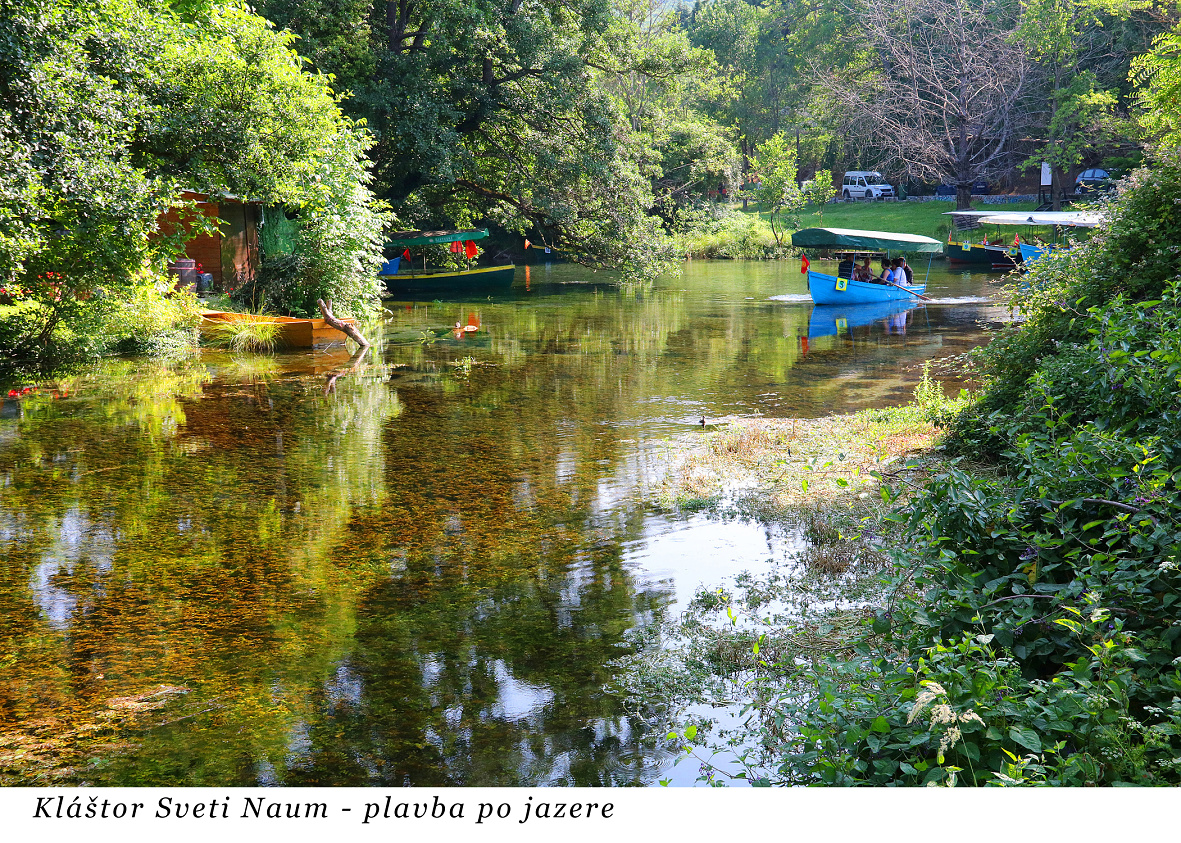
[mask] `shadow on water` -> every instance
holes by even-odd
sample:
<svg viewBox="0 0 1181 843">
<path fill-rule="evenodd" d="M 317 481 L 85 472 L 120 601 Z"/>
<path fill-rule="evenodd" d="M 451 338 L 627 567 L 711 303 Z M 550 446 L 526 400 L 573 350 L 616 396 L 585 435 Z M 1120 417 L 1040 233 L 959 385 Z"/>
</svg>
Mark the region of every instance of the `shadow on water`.
<svg viewBox="0 0 1181 843">
<path fill-rule="evenodd" d="M 171 363 L 116 359 L 6 400 L 0 416 L 0 631 L 7 659 L 0 687 L 0 733 L 11 735 L 89 718 L 118 726 L 119 746 L 99 747 L 41 781 L 205 785 L 650 785 L 671 758 L 604 688 L 632 630 L 677 609 L 700 586 L 762 565 L 785 549 L 759 523 L 660 514 L 646 501 L 668 437 L 693 435 L 701 415 L 816 415 L 905 401 L 925 360 L 960 352 L 985 338 L 978 322 L 998 318 L 983 280 L 954 277 L 945 286 L 949 302 L 819 330 L 810 303 L 770 298 L 801 295 L 793 264 L 700 264 L 642 291 L 622 292 L 575 266 L 532 267 L 530 287 L 502 300 L 391 302 L 386 334 L 422 340 L 390 342 L 359 363 L 341 348 L 247 358 L 212 353 Z M 459 322 L 479 330 L 427 336 L 424 328 Z M 0 775 L 27 782 L 13 762 L 0 760 Z"/>
</svg>

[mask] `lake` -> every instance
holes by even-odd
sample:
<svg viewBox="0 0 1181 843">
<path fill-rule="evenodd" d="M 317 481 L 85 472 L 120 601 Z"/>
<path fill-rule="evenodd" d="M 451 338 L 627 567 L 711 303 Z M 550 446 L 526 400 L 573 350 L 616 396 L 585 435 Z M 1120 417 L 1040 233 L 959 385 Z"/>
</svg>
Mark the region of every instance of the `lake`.
<svg viewBox="0 0 1181 843">
<path fill-rule="evenodd" d="M 0 660 L 0 733 L 59 733 L 84 723 L 116 725 L 121 746 L 79 755 L 61 781 L 111 785 L 648 785 L 669 774 L 671 754 L 647 740 L 642 725 L 607 691 L 628 631 L 673 611 L 698 588 L 765 565 L 797 541 L 757 523 L 660 512 L 650 498 L 667 446 L 729 416 L 811 417 L 907 402 L 926 362 L 951 357 L 981 344 L 1009 315 L 991 300 L 1002 278 L 932 268 L 927 304 L 890 312 L 813 310 L 796 262 L 689 262 L 681 276 L 638 289 L 560 262 L 518 269 L 512 294 L 463 300 L 387 302 L 388 317 L 371 354 L 355 361 L 340 347 L 253 357 L 210 352 L 171 362 L 117 358 L 5 400 L 0 412 Z M 443 330 L 456 323 L 479 326 L 473 333 Z"/>
</svg>

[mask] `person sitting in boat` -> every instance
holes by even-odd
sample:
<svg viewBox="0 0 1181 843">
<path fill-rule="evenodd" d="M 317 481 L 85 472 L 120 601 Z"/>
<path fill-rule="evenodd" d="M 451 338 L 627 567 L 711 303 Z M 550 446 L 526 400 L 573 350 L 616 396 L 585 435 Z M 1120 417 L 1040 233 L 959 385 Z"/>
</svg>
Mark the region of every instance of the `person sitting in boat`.
<svg viewBox="0 0 1181 843">
<path fill-rule="evenodd" d="M 853 280 L 862 282 L 871 283 L 877 281 L 871 266 L 869 256 L 863 256 L 861 264 L 855 267 L 853 274 Z"/>
<path fill-rule="evenodd" d="M 899 257 L 896 262 L 897 266 L 902 269 L 902 275 L 900 279 L 896 278 L 895 283 L 911 285 L 913 282 L 913 270 L 907 263 L 905 257 Z"/>
<path fill-rule="evenodd" d="M 852 278 L 853 271 L 855 265 L 851 255 L 845 255 L 843 260 L 838 264 L 838 277 L 849 279 Z"/>
<path fill-rule="evenodd" d="M 893 273 L 892 275 L 893 266 L 891 261 L 884 257 L 881 260 L 881 272 L 877 279 L 879 282 L 888 284 L 892 282 Z"/>
</svg>

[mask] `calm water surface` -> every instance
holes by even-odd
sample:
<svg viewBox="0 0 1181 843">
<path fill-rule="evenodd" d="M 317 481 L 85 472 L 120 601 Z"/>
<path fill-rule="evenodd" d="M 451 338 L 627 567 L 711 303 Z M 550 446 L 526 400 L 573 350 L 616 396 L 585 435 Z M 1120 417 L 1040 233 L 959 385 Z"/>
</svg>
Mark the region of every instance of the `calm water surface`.
<svg viewBox="0 0 1181 843">
<path fill-rule="evenodd" d="M 0 417 L 0 729 L 98 708 L 169 687 L 129 754 L 78 773 L 81 781 L 117 785 L 646 785 L 668 776 L 688 784 L 696 774 L 645 740 L 642 726 L 606 691 L 626 631 L 677 609 L 695 590 L 789 553 L 800 541 L 758 523 L 663 515 L 645 499 L 669 439 L 699 435 L 699 420 L 744 415 L 811 417 L 908 401 L 924 361 L 956 354 L 983 342 L 1007 312 L 990 302 L 1000 278 L 932 270 L 928 303 L 903 311 L 812 309 L 797 263 L 697 262 L 648 291 L 622 291 L 601 275 L 561 264 L 520 269 L 511 295 L 433 302 L 390 302 L 384 338 L 359 362 L 338 348 L 238 359 L 214 353 L 172 364 L 118 359 L 3 404 Z M 423 331 L 478 322 L 478 332 L 423 341 Z"/>
</svg>

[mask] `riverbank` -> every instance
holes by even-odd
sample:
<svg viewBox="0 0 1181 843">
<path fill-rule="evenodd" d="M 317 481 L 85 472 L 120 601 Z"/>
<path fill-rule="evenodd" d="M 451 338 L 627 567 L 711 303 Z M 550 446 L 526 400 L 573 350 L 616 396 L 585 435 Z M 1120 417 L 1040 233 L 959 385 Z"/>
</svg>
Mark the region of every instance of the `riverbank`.
<svg viewBox="0 0 1181 843">
<path fill-rule="evenodd" d="M 666 473 L 655 494 L 661 507 L 682 511 L 710 511 L 720 518 L 745 517 L 796 537 L 791 550 L 760 575 L 745 574 L 703 587 L 682 615 L 634 632 L 636 652 L 618 661 L 622 673 L 614 688 L 667 744 L 691 750 L 682 757 L 700 766 L 702 781 L 748 777 L 750 770 L 771 768 L 776 761 L 763 732 L 774 721 L 773 702 L 783 691 L 783 666 L 840 654 L 865 635 L 867 621 L 882 610 L 891 549 L 904 540 L 904 528 L 892 515 L 925 480 L 947 467 L 936 423 L 965 399 L 945 399 L 926 377 L 908 405 L 814 419 L 735 419 L 719 424 L 699 439 L 671 442 L 666 453 Z"/>
</svg>

